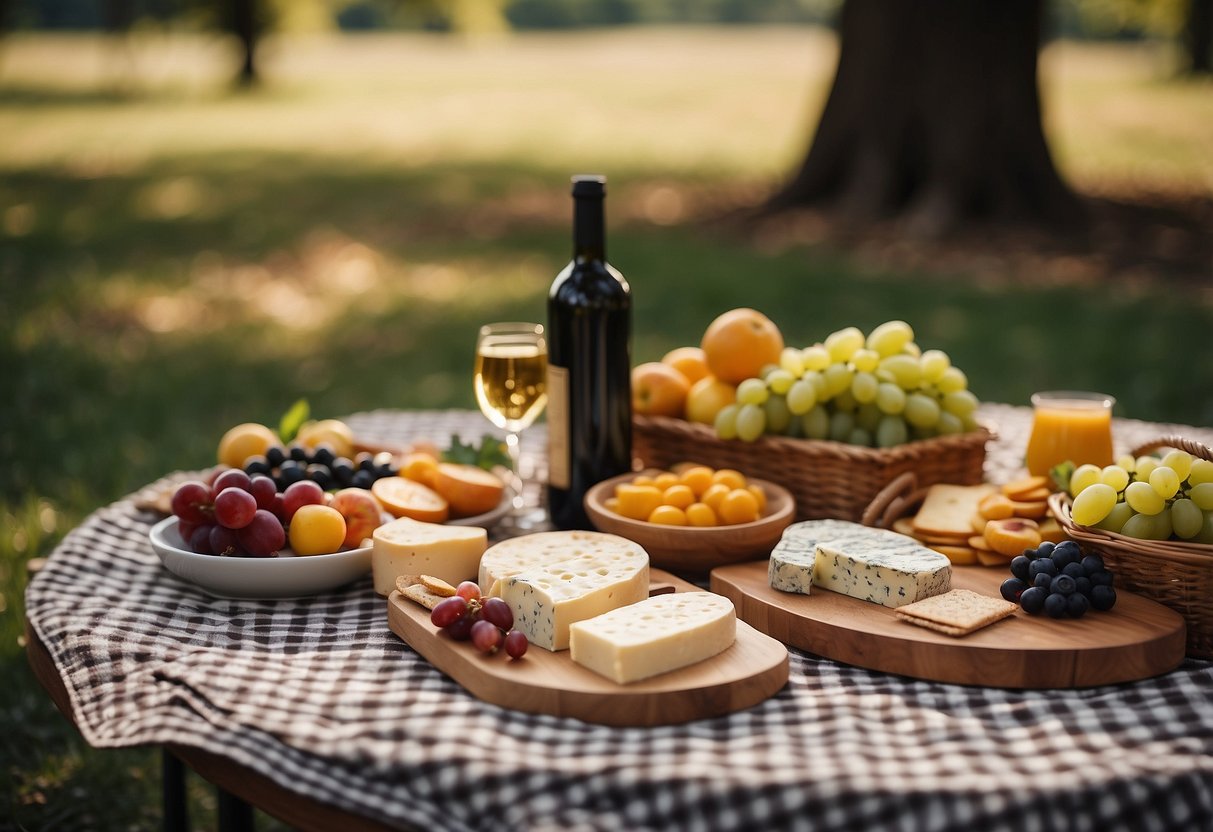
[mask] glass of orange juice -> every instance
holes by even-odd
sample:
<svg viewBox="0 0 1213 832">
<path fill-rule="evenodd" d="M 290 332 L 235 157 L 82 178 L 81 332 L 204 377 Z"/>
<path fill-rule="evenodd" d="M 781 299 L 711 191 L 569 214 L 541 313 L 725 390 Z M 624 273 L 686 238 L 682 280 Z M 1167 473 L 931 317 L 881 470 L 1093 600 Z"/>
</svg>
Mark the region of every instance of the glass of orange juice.
<svg viewBox="0 0 1213 832">
<path fill-rule="evenodd" d="M 1113 462 L 1111 417 L 1115 399 L 1111 396 L 1098 393 L 1065 391 L 1035 393 L 1031 398 L 1034 409 L 1034 420 L 1026 452 L 1026 463 L 1031 475 L 1047 475 L 1052 467 L 1068 460 L 1077 465 L 1089 463 L 1105 467 Z"/>
</svg>

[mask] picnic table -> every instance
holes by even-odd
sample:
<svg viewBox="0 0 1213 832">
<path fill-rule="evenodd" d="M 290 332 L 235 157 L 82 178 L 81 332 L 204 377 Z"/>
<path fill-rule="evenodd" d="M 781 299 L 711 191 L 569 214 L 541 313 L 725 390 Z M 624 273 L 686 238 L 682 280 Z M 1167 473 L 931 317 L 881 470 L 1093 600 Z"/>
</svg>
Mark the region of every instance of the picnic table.
<svg viewBox="0 0 1213 832">
<path fill-rule="evenodd" d="M 213 598 L 161 568 L 146 535 L 158 516 L 139 510 L 133 495 L 96 511 L 62 541 L 26 590 L 30 660 L 42 684 L 93 747 L 160 746 L 229 793 L 303 829 L 823 829 L 1213 829 L 1213 662 L 1188 659 L 1172 673 L 1136 683 L 1074 690 L 1021 691 L 926 682 L 848 666 L 792 649 L 788 685 L 761 705 L 731 715 L 660 727 L 620 728 L 514 711 L 481 702 L 425 661 L 388 629 L 384 600 L 373 592 L 369 577 L 329 594 L 297 600 L 241 601 Z M 348 418 L 359 436 L 382 441 L 479 437 L 487 425 L 478 413 L 463 411 L 377 411 Z M 1018 473 L 1032 413 L 1028 408 L 984 404 L 980 416 L 998 427 L 987 453 L 987 480 L 1005 482 Z M 1213 430 L 1115 420 L 1117 452 L 1172 432 L 1211 444 Z M 543 465 L 542 425 L 523 437 L 523 452 Z M 536 516 L 498 526 L 494 535 L 507 536 L 544 527 Z"/>
</svg>

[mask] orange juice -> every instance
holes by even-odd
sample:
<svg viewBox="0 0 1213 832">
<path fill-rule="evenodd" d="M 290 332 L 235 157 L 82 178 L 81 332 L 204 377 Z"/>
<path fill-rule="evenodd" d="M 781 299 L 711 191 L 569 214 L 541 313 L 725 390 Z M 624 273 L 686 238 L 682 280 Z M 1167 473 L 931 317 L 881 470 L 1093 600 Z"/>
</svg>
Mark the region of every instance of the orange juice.
<svg viewBox="0 0 1213 832">
<path fill-rule="evenodd" d="M 1077 465 L 1089 463 L 1105 467 L 1113 462 L 1111 427 L 1111 415 L 1114 398 L 1102 394 L 1069 392 L 1051 392 L 1032 395 L 1034 421 L 1026 452 L 1026 464 L 1031 475 L 1047 475 L 1052 467 L 1068 460 Z"/>
</svg>

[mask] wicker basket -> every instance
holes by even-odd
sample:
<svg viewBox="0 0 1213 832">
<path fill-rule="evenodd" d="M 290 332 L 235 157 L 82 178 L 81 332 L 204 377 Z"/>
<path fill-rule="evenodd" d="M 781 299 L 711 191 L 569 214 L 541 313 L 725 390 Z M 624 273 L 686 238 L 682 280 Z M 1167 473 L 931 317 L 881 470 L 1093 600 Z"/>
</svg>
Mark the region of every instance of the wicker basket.
<svg viewBox="0 0 1213 832">
<path fill-rule="evenodd" d="M 993 435 L 988 426 L 963 434 L 911 442 L 893 448 L 880 450 L 831 441 L 765 436 L 752 443 L 718 439 L 711 427 L 675 418 L 637 415 L 634 419 L 633 453 L 645 466 L 665 468 L 688 459 L 719 468 L 734 468 L 748 475 L 776 482 L 788 489 L 795 498 L 797 520 L 831 518 L 859 521 L 865 509 L 886 485 L 903 473 L 913 472 L 922 487 L 937 483 L 973 484 L 982 482 L 986 443 Z"/>
<path fill-rule="evenodd" d="M 1187 652 L 1190 656 L 1207 659 L 1213 658 L 1213 545 L 1173 541 L 1149 541 L 1078 525 L 1072 520 L 1070 500 L 1063 492 L 1050 497 L 1050 507 L 1067 534 L 1087 548 L 1099 552 L 1116 576 L 1117 584 L 1159 602 L 1180 614 L 1187 624 Z M 1131 452 L 1136 456 L 1164 447 L 1179 448 L 1205 460 L 1213 460 L 1213 451 L 1204 445 L 1174 436 L 1166 436 L 1136 448 Z"/>
</svg>

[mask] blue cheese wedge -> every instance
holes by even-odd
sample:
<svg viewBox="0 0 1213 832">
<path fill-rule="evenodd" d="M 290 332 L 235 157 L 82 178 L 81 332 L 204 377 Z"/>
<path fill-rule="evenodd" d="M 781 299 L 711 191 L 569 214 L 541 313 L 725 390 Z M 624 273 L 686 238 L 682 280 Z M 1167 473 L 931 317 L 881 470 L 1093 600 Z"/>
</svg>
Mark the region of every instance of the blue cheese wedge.
<svg viewBox="0 0 1213 832">
<path fill-rule="evenodd" d="M 722 652 L 732 645 L 736 637 L 736 616 L 733 602 L 722 596 L 705 592 L 681 592 L 651 597 L 637 603 L 570 625 L 570 656 L 572 660 L 622 685 L 659 675 L 703 661 Z"/>
<path fill-rule="evenodd" d="M 769 584 L 777 590 L 802 594 L 810 594 L 817 555 L 816 547 L 820 540 L 841 534 L 851 534 L 863 530 L 874 531 L 868 527 L 845 521 L 824 519 L 807 521 L 791 524 L 785 529 L 780 541 L 773 549 L 769 563 Z"/>
<path fill-rule="evenodd" d="M 481 577 L 510 607 L 514 615 L 515 627 L 523 632 L 531 644 L 553 651 L 568 649 L 571 624 L 644 600 L 649 593 L 649 557 L 642 547 L 623 538 L 612 535 L 581 532 L 553 532 L 525 536 L 491 548 L 481 563 Z"/>
<path fill-rule="evenodd" d="M 821 520 L 795 524 L 787 529 L 772 553 L 769 568 L 769 580 L 772 587 L 782 591 L 808 594 L 813 585 L 863 600 L 894 608 L 946 592 L 950 588 L 951 566 L 946 557 L 922 546 L 911 538 L 889 531 L 836 520 Z"/>
</svg>

